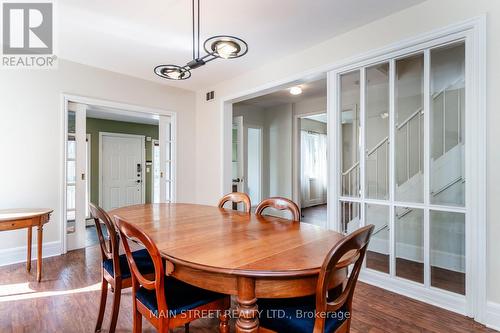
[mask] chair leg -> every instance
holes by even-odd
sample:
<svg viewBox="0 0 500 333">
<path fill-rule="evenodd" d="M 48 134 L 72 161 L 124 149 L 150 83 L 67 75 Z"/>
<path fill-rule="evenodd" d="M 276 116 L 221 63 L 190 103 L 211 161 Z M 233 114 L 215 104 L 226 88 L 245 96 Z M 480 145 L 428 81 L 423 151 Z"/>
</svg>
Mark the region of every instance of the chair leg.
<svg viewBox="0 0 500 333">
<path fill-rule="evenodd" d="M 190 323 L 187 323 L 183 326 L 185 326 L 185 333 L 189 333 L 189 327 Z"/>
<path fill-rule="evenodd" d="M 142 333 L 142 314 L 138 311 L 137 311 L 135 301 L 134 302 L 134 309 L 133 328 L 133 333 Z"/>
<path fill-rule="evenodd" d="M 219 321 L 220 319 L 219 328 L 219 332 L 222 333 L 228 333 L 230 332 L 229 327 L 229 317 L 225 310 L 220 314 Z"/>
<path fill-rule="evenodd" d="M 103 277 L 102 278 L 101 291 L 101 295 L 99 309 L 97 321 L 95 329 L 95 332 L 99 332 L 101 329 L 102 324 L 105 311 L 107 296 L 108 288 L 108 284 L 107 280 Z"/>
<path fill-rule="evenodd" d="M 119 280 L 115 280 L 115 284 L 113 301 L 113 305 L 111 319 L 110 327 L 109 331 L 110 333 L 114 333 L 116 328 L 119 311 L 120 306 L 121 292 L 121 281 Z"/>
</svg>

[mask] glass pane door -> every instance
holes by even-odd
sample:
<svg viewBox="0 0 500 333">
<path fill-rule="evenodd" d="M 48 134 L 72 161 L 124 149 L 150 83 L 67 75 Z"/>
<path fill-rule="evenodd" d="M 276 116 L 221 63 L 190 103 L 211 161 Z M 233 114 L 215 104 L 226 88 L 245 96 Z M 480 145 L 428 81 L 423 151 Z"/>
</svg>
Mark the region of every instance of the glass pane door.
<svg viewBox="0 0 500 333">
<path fill-rule="evenodd" d="M 371 224 L 375 226 L 366 257 L 366 267 L 387 278 L 419 285 L 423 288 L 453 292 L 459 297 L 466 294 L 467 269 L 466 264 L 465 139 L 465 88 L 465 42 L 457 41 L 450 44 L 433 47 L 418 52 L 337 74 L 337 87 L 339 139 L 338 153 L 339 205 L 339 215 L 342 231 L 349 233 L 364 225 Z"/>
<path fill-rule="evenodd" d="M 67 125 L 66 156 L 66 229 L 66 250 L 71 250 L 85 247 L 85 230 L 86 220 L 88 213 L 88 204 L 89 188 L 87 171 L 88 165 L 88 152 L 89 146 L 86 131 L 86 105 L 68 102 Z"/>
<path fill-rule="evenodd" d="M 175 159 L 175 134 L 174 132 L 175 128 L 173 125 L 172 118 L 167 116 L 160 116 L 159 136 L 160 146 L 160 177 L 161 181 L 160 192 L 160 202 L 174 202 L 175 200 Z"/>
</svg>

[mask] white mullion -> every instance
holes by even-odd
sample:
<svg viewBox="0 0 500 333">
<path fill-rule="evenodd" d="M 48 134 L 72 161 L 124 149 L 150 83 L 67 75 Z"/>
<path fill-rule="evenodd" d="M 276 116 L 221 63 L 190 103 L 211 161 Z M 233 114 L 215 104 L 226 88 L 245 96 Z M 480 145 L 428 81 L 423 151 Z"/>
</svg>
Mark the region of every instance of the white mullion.
<svg viewBox="0 0 500 333">
<path fill-rule="evenodd" d="M 390 205 L 389 212 L 389 239 L 390 243 L 389 245 L 390 253 L 389 264 L 390 262 L 389 272 L 391 276 L 395 276 L 396 268 L 395 259 L 396 261 L 395 244 L 395 209 L 394 205 L 395 197 L 395 100 L 396 96 L 395 91 L 395 79 L 396 75 L 395 64 L 395 60 L 391 59 L 389 63 L 389 161 L 388 165 L 389 169 L 389 201 Z"/>
<path fill-rule="evenodd" d="M 359 71 L 360 71 L 360 114 L 360 120 L 359 151 L 360 149 L 359 158 L 360 165 L 359 168 L 360 189 L 359 193 L 360 201 L 359 206 L 360 212 L 360 227 L 366 226 L 366 206 L 364 201 L 365 199 L 365 116 L 366 84 L 366 68 L 362 67 Z M 364 269 L 366 267 L 366 257 L 363 264 Z"/>
<path fill-rule="evenodd" d="M 366 68 L 362 67 L 360 70 L 360 110 L 359 141 L 359 150 L 360 150 L 358 158 L 360 163 L 359 172 L 359 181 L 360 197 L 363 201 L 366 196 L 365 181 L 365 129 L 366 92 Z"/>
<path fill-rule="evenodd" d="M 340 204 L 341 188 L 340 147 L 341 123 L 339 120 L 341 116 L 340 100 L 339 95 L 340 94 L 339 75 L 334 72 L 328 72 L 327 77 L 327 133 L 329 133 L 327 137 L 329 145 L 328 154 L 329 152 L 328 175 L 328 186 L 327 199 L 328 203 L 327 208 L 327 217 L 328 215 L 327 227 L 339 232 L 343 232 Z M 331 220 L 335 221 L 334 225 L 330 224 Z"/>
<path fill-rule="evenodd" d="M 423 167 L 424 175 L 424 204 L 426 207 L 424 210 L 424 287 L 430 287 L 431 281 L 430 258 L 430 212 L 429 208 L 430 200 L 430 140 L 430 116 L 431 106 L 430 102 L 431 78 L 430 76 L 431 72 L 430 67 L 431 65 L 430 50 L 428 49 L 424 51 L 424 146 L 424 150 L 423 154 L 424 158 L 424 163 Z"/>
<path fill-rule="evenodd" d="M 403 207 L 415 209 L 420 209 L 425 210 L 428 206 L 430 210 L 437 211 L 452 212 L 461 213 L 466 213 L 467 209 L 464 207 L 457 206 L 435 205 L 426 205 L 422 203 L 417 203 L 398 201 L 393 201 L 394 205 L 398 207 Z M 364 200 L 367 201 L 372 201 L 371 199 L 369 200 Z"/>
</svg>

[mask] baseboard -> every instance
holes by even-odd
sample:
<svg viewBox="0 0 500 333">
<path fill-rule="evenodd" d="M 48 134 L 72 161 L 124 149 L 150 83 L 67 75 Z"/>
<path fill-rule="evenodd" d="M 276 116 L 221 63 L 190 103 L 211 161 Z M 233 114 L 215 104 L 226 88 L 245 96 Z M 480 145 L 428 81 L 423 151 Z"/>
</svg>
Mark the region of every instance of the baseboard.
<svg viewBox="0 0 500 333">
<path fill-rule="evenodd" d="M 18 247 L 0 250 L 0 266 L 3 266 L 17 263 L 26 262 L 27 250 L 27 245 Z M 61 254 L 61 243 L 62 242 L 58 241 L 43 243 L 42 254 L 43 258 L 49 257 L 56 256 Z M 37 246 L 35 243 L 32 247 L 32 260 L 37 259 Z"/>
<path fill-rule="evenodd" d="M 491 302 L 487 302 L 486 319 L 485 325 L 489 328 L 499 331 L 500 331 L 500 303 Z"/>
</svg>

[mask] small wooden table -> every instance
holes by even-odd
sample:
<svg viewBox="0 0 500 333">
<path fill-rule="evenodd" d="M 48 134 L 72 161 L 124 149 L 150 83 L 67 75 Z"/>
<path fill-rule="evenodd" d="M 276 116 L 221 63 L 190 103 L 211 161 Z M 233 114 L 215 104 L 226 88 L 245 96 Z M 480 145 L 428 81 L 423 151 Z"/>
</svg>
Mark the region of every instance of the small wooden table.
<svg viewBox="0 0 500 333">
<path fill-rule="evenodd" d="M 37 227 L 38 236 L 37 237 L 38 248 L 37 255 L 37 281 L 40 283 L 42 271 L 42 251 L 43 229 L 43 225 L 49 221 L 50 215 L 53 211 L 52 209 L 9 209 L 7 210 L 0 210 L 0 231 L 11 230 L 26 228 L 28 229 L 27 260 L 27 271 L 31 271 L 31 258 L 32 236 L 32 227 Z"/>
<path fill-rule="evenodd" d="M 259 332 L 259 327 L 256 298 L 281 298 L 311 295 L 315 293 L 318 275 L 323 262 L 327 254 L 344 236 L 339 233 L 329 231 L 313 225 L 271 217 L 260 217 L 230 210 L 220 209 L 216 207 L 190 204 L 147 204 L 120 208 L 109 212 L 110 216 L 118 216 L 135 225 L 150 236 L 167 262 L 166 274 L 195 286 L 214 291 L 237 296 L 238 308 L 237 332 Z M 347 268 L 339 271 L 331 283 L 331 288 L 339 286 L 347 277 Z"/>
</svg>

